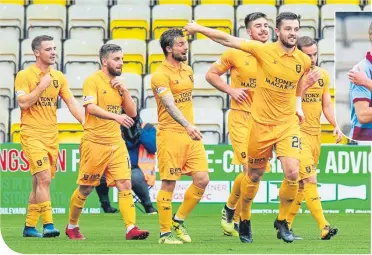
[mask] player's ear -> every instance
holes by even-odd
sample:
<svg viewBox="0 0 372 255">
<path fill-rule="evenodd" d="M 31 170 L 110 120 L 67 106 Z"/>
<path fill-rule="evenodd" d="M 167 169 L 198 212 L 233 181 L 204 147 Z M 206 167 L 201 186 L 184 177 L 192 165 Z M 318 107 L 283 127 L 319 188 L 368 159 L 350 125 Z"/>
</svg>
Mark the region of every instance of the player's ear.
<svg viewBox="0 0 372 255">
<path fill-rule="evenodd" d="M 40 55 L 40 51 L 37 49 L 34 50 L 34 55 L 37 57 L 41 56 Z"/>
<path fill-rule="evenodd" d="M 102 58 L 102 66 L 107 66 L 107 59 L 106 58 Z"/>
<path fill-rule="evenodd" d="M 166 49 L 167 52 L 170 53 L 172 52 L 172 50 L 171 46 L 167 46 Z"/>
<path fill-rule="evenodd" d="M 278 38 L 279 36 L 280 32 L 279 34 L 279 28 L 275 28 L 275 33 Z"/>
</svg>

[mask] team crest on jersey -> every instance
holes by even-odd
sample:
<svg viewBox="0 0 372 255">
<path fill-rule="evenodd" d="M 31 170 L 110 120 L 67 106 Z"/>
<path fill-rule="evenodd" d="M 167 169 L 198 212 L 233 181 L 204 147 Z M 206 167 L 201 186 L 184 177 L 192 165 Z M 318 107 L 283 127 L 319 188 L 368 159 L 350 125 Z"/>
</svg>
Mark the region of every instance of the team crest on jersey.
<svg viewBox="0 0 372 255">
<path fill-rule="evenodd" d="M 296 72 L 299 73 L 301 72 L 301 66 L 302 65 L 298 64 L 296 66 Z"/>
<path fill-rule="evenodd" d="M 318 82 L 320 87 L 323 87 L 324 86 L 324 82 L 323 79 L 319 79 Z"/>
<path fill-rule="evenodd" d="M 194 82 L 194 80 L 193 75 L 189 75 L 190 80 L 193 82 Z"/>
<path fill-rule="evenodd" d="M 55 88 L 58 88 L 58 80 L 53 80 L 53 84 Z"/>
</svg>

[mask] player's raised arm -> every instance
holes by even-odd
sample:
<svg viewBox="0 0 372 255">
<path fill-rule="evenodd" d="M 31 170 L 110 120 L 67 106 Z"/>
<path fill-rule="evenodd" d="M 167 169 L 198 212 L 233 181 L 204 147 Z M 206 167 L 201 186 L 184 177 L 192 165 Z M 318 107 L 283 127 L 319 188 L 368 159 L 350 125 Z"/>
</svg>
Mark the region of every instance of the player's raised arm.
<svg viewBox="0 0 372 255">
<path fill-rule="evenodd" d="M 123 81 L 116 77 L 115 79 L 111 80 L 111 84 L 113 87 L 114 88 L 118 90 L 122 98 L 122 107 L 128 116 L 133 118 L 137 116 L 137 108 L 136 104 L 130 94 L 128 90 L 125 86 L 123 82 Z"/>
<path fill-rule="evenodd" d="M 232 36 L 226 33 L 220 31 L 216 29 L 212 29 L 207 27 L 202 26 L 193 21 L 185 25 L 184 30 L 186 31 L 190 34 L 200 33 L 206 36 L 212 40 L 218 43 L 228 47 L 244 50 L 241 48 L 241 44 L 245 40 L 240 38 Z"/>
<path fill-rule="evenodd" d="M 27 82 L 27 78 L 24 73 L 20 72 L 16 77 L 15 86 L 16 93 L 19 106 L 21 109 L 25 110 L 29 108 L 35 104 L 39 99 L 42 94 L 46 88 L 48 88 L 51 82 L 51 78 L 50 74 L 46 74 L 45 76 L 40 79 L 40 83 L 39 84 L 35 89 L 30 92 Z"/>
</svg>

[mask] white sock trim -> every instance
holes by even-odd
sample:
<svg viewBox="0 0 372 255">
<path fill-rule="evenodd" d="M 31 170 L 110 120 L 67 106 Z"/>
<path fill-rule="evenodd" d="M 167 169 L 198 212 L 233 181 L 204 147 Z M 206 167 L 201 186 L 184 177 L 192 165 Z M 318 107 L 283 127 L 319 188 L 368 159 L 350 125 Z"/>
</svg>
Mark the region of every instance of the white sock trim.
<svg viewBox="0 0 372 255">
<path fill-rule="evenodd" d="M 77 227 L 79 227 L 79 225 L 76 225 L 68 224 L 68 229 L 73 229 Z"/>
<path fill-rule="evenodd" d="M 134 227 L 134 225 L 131 225 L 127 227 L 126 233 L 130 233 L 128 232 L 131 231 Z"/>
</svg>

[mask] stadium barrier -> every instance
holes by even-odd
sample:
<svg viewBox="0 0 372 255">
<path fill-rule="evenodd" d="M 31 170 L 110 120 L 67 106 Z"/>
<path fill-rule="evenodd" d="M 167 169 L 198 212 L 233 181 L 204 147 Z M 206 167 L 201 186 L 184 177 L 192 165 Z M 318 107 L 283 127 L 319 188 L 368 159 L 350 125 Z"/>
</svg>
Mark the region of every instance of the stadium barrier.
<svg viewBox="0 0 372 255">
<path fill-rule="evenodd" d="M 372 161 L 371 147 L 363 146 L 323 145 L 318 166 L 318 186 L 325 213 L 370 213 L 371 207 L 371 183 Z M 29 164 L 19 144 L 9 144 L 0 144 L 1 190 L 1 197 L 0 214 L 26 214 L 26 208 L 31 186 L 31 180 L 28 168 Z M 231 145 L 205 145 L 209 166 L 210 182 L 201 203 L 224 203 L 227 199 L 234 179 L 241 170 L 239 166 L 230 165 L 233 154 Z M 61 144 L 57 165 L 58 169 L 55 180 L 52 181 L 51 190 L 53 213 L 58 214 L 67 214 L 70 197 L 76 187 L 76 181 L 78 173 L 80 156 L 78 144 Z M 271 162 L 271 172 L 265 174 L 254 202 L 252 213 L 278 213 L 278 192 L 283 177 L 281 163 L 274 158 Z M 181 202 L 186 189 L 191 182 L 191 178 L 184 176 L 177 184 L 173 197 L 175 202 Z M 102 213 L 97 195 L 93 194 L 88 199 L 83 213 Z M 154 202 L 160 186 L 160 181 L 157 181 L 151 192 L 151 198 Z M 117 191 L 115 187 L 110 193 L 111 201 L 117 202 Z M 304 202 L 299 213 L 309 213 Z"/>
</svg>

